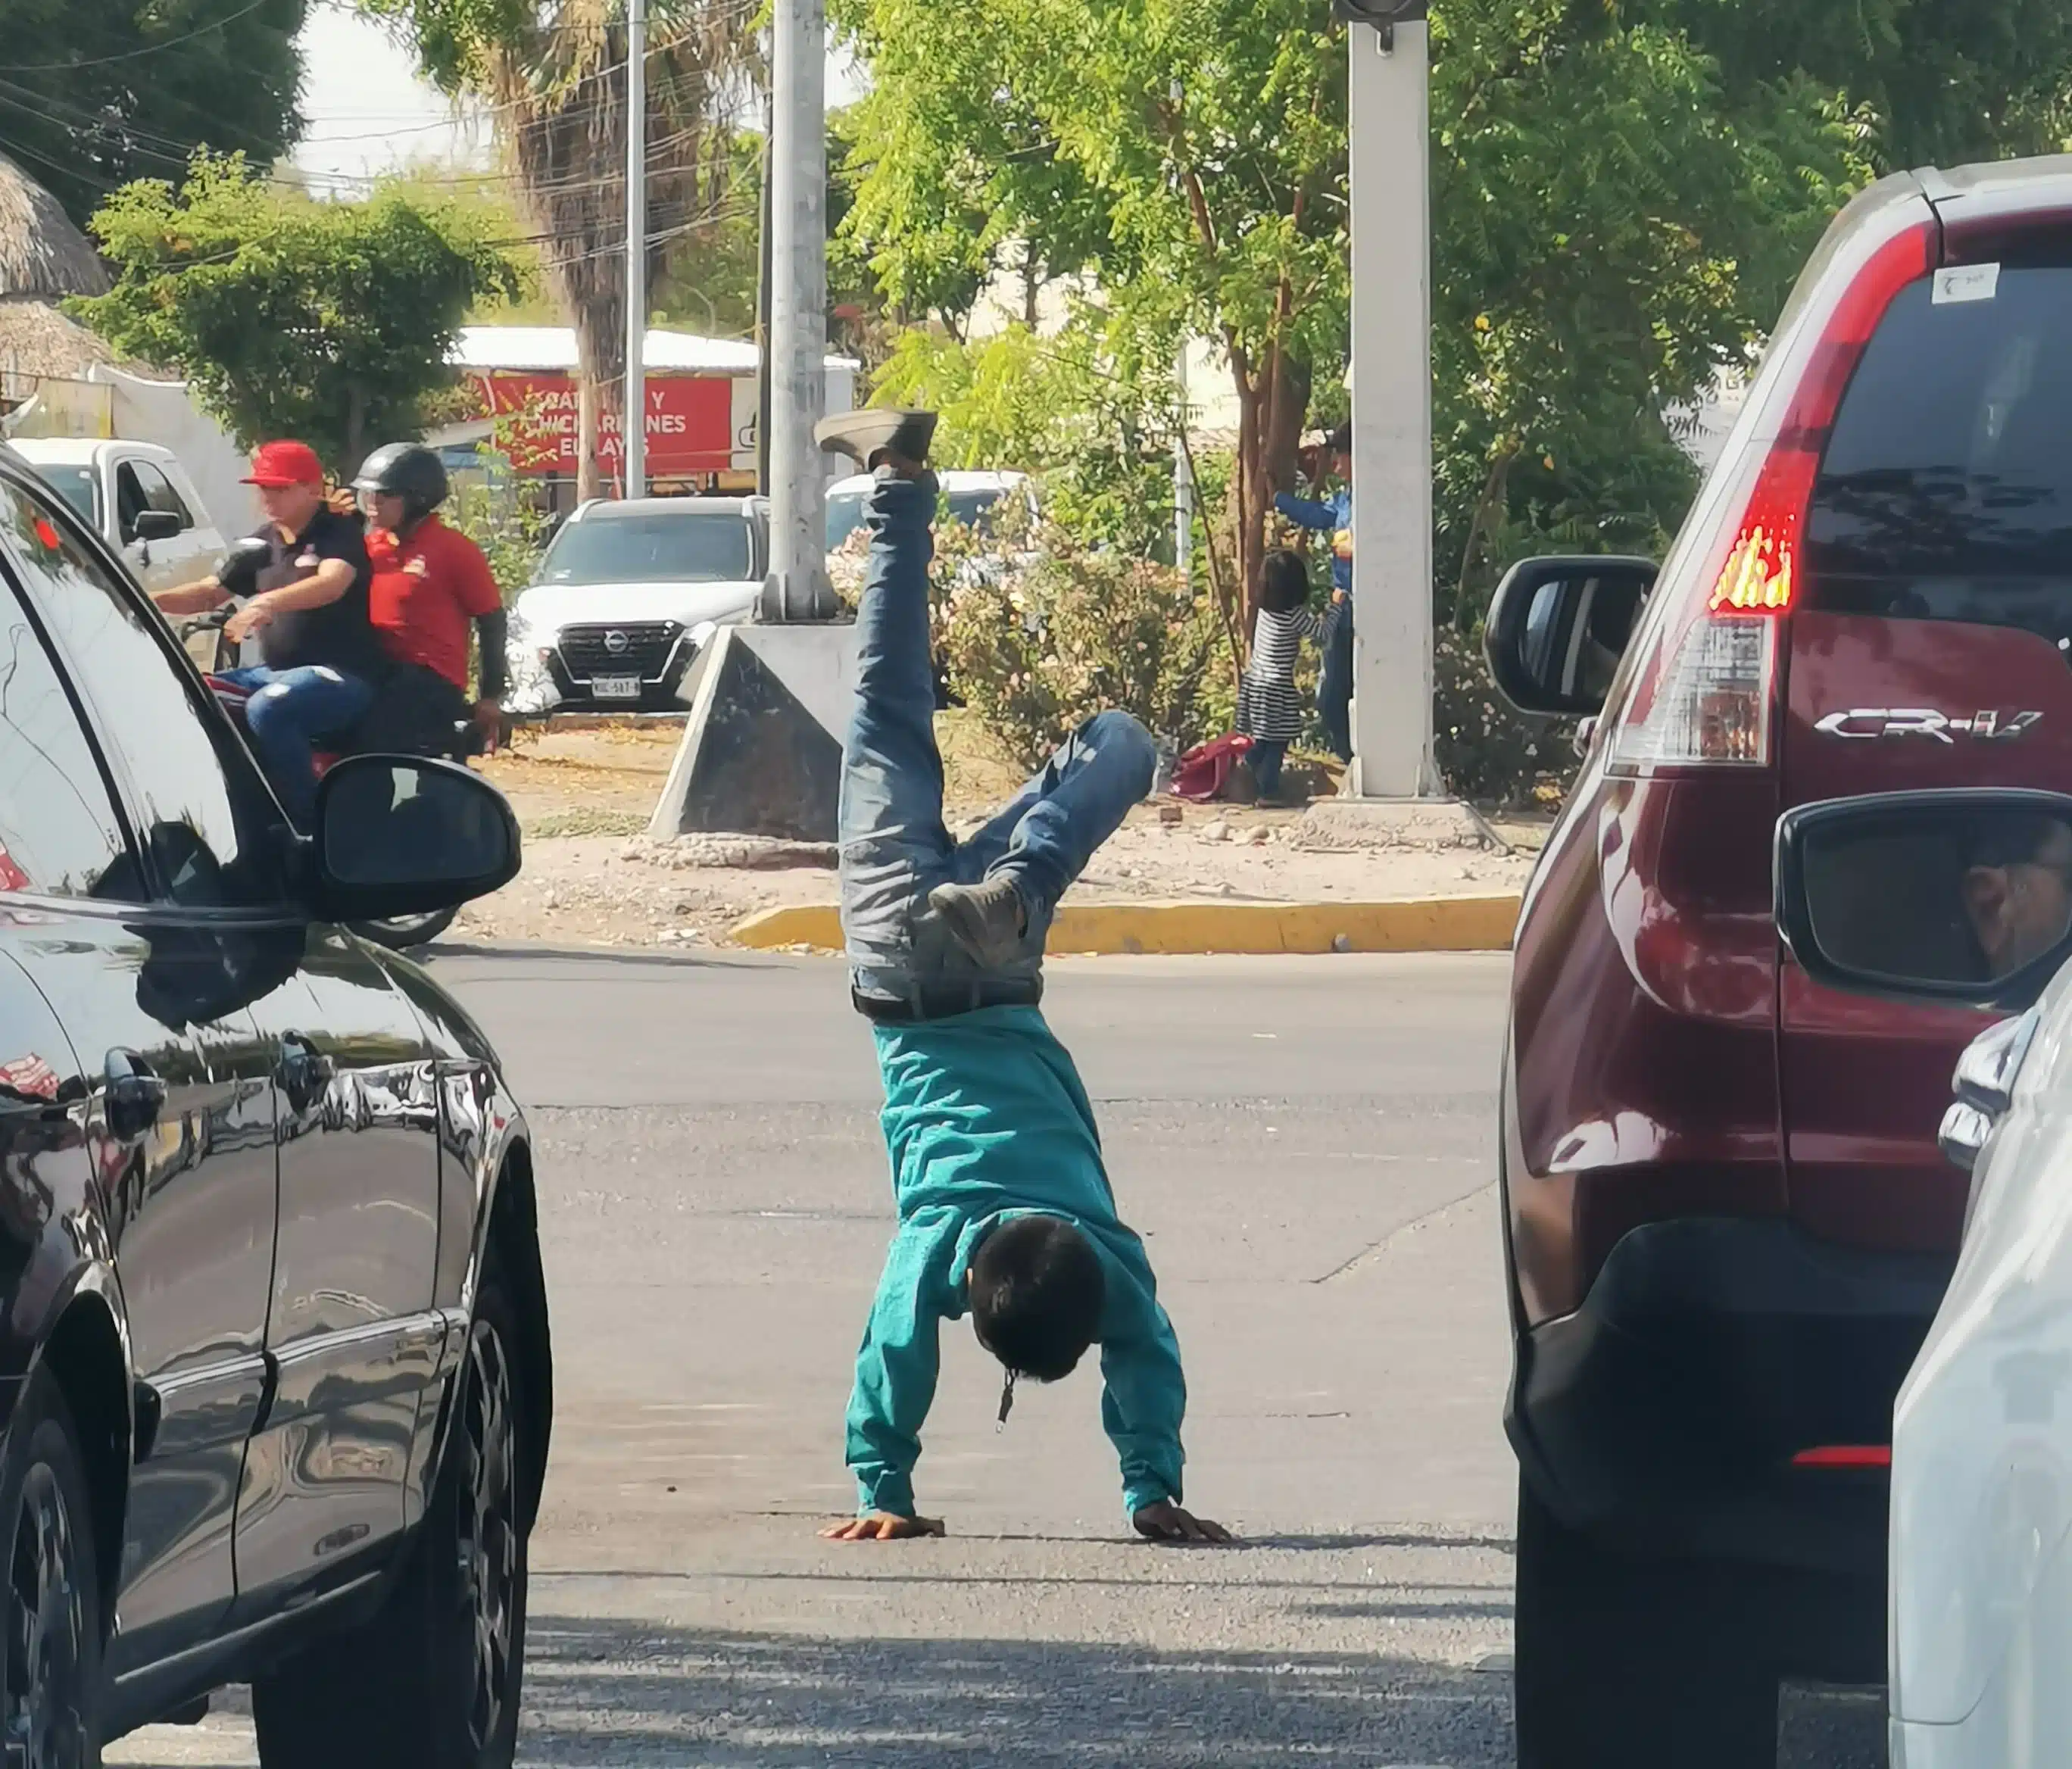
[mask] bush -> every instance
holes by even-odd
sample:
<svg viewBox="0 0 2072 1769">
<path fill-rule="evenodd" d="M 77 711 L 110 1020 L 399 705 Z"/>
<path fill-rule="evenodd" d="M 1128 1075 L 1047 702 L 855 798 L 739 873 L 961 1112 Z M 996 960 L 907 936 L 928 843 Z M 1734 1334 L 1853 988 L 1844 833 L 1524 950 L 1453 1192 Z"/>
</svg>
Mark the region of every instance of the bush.
<svg viewBox="0 0 2072 1769">
<path fill-rule="evenodd" d="M 1470 636 L 1441 624 L 1434 635 L 1434 727 L 1436 759 L 1448 789 L 1458 797 L 1487 804 L 1546 809 L 1560 804 L 1581 766 L 1571 745 L 1571 722 L 1522 716 L 1504 702 L 1490 682 L 1479 627 Z"/>
<path fill-rule="evenodd" d="M 939 522 L 931 585 L 931 622 L 936 653 L 949 689 L 1000 739 L 1018 763 L 1034 770 L 1070 732 L 1096 712 L 1116 707 L 1134 714 L 1162 744 L 1178 752 L 1231 728 L 1236 685 L 1228 638 L 1210 594 L 1192 590 L 1174 568 L 1115 549 L 1083 545 L 1053 522 L 1029 524 L 1015 512 L 990 537 L 948 521 Z M 865 545 L 859 534 L 830 562 L 837 592 L 853 607 L 860 594 Z"/>
</svg>

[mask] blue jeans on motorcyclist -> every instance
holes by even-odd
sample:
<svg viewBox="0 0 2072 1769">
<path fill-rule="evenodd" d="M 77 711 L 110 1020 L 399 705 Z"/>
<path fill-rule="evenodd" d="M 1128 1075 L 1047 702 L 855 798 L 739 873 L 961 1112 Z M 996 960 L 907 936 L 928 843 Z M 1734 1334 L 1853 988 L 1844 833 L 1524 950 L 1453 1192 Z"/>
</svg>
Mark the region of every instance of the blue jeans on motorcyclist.
<svg viewBox="0 0 2072 1769">
<path fill-rule="evenodd" d="M 299 827 L 308 829 L 314 817 L 317 783 L 314 755 L 319 740 L 341 734 L 365 712 L 373 700 L 373 689 L 364 681 L 323 666 L 306 666 L 281 671 L 257 666 L 225 672 L 222 679 L 249 693 L 244 714 L 253 747 L 286 809 Z"/>
</svg>

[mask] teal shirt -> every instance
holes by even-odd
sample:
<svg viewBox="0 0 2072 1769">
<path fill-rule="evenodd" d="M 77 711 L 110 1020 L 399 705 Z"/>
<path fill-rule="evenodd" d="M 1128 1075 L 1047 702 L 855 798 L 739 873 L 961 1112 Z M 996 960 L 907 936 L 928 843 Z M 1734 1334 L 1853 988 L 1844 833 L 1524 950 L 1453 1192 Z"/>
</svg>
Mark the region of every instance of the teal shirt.
<svg viewBox="0 0 2072 1769">
<path fill-rule="evenodd" d="M 1185 1388 L 1178 1345 L 1140 1238 L 1118 1220 L 1091 1106 L 1073 1063 L 1035 1007 L 994 1007 L 918 1026 L 877 1026 L 874 1035 L 887 1097 L 882 1116 L 899 1220 L 862 1341 L 847 1417 L 847 1460 L 858 1482 L 860 1511 L 914 1515 L 912 1475 L 939 1374 L 939 1322 L 966 1314 L 966 1275 L 979 1242 L 1004 1219 L 1032 1212 L 1067 1219 L 1087 1233 L 1104 1266 L 1107 1294 L 1100 1332 L 1104 1425 L 1120 1457 L 1126 1508 L 1132 1512 L 1161 1500 L 1181 1500 Z"/>
</svg>

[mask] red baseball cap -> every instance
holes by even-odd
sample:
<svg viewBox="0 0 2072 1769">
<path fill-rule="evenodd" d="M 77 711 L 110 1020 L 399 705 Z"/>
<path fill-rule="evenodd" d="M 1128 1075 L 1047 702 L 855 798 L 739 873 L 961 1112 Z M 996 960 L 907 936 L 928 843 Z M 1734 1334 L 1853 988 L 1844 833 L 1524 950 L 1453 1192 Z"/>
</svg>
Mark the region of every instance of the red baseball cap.
<svg viewBox="0 0 2072 1769">
<path fill-rule="evenodd" d="M 305 484 L 321 487 L 324 480 L 323 467 L 315 451 L 305 443 L 286 439 L 264 442 L 253 455 L 250 471 L 243 483 L 267 488 L 278 488 Z"/>
</svg>

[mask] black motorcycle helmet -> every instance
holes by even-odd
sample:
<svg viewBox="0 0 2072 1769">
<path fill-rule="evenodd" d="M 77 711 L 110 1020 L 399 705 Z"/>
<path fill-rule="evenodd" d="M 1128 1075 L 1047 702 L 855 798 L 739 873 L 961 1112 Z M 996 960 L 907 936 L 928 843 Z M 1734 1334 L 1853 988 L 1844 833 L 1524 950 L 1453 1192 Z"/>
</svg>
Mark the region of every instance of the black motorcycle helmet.
<svg viewBox="0 0 2072 1769">
<path fill-rule="evenodd" d="M 375 450 L 363 463 L 355 480 L 355 488 L 364 500 L 377 493 L 401 496 L 405 501 L 406 520 L 414 522 L 437 508 L 449 496 L 450 483 L 445 466 L 438 453 L 417 443 L 391 443 Z"/>
</svg>

